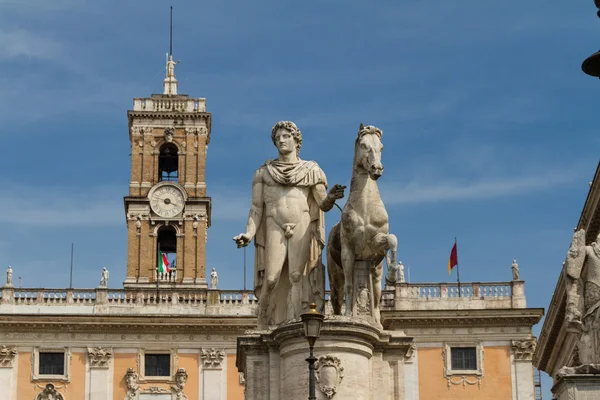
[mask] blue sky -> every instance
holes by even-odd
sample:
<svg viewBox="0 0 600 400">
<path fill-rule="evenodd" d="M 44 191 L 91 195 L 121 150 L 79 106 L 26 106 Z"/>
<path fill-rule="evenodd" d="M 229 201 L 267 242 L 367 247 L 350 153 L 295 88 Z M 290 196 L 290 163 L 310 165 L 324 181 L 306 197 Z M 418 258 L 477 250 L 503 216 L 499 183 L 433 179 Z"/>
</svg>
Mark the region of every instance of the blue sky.
<svg viewBox="0 0 600 400">
<path fill-rule="evenodd" d="M 592 2 L 553 1 L 449 2 L 321 0 L 317 2 L 250 1 L 164 1 L 4 0 L 0 2 L 0 135 L 4 149 L 0 162 L 0 266 L 11 264 L 25 287 L 68 287 L 71 242 L 75 242 L 75 287 L 96 287 L 103 265 L 111 271 L 110 287 L 120 287 L 125 275 L 126 237 L 122 196 L 127 194 L 130 164 L 126 111 L 132 107 L 132 98 L 161 92 L 165 53 L 168 49 L 168 5 L 174 4 L 174 57 L 182 61 L 176 69 L 180 92 L 206 99 L 213 121 L 207 171 L 208 194 L 213 197 L 213 224 L 208 233 L 208 268 L 216 266 L 223 289 L 243 287 L 243 254 L 230 239 L 245 228 L 253 170 L 277 153 L 270 140 L 270 127 L 281 118 L 295 121 L 305 135 L 301 158 L 317 160 L 331 183 L 349 184 L 353 143 L 360 121 L 383 129 L 385 173 L 379 182 L 393 232 L 399 237 L 399 257 L 410 269 L 412 282 L 455 280 L 447 275 L 446 264 L 455 235 L 458 239 L 462 281 L 509 281 L 511 260 L 518 259 L 530 307 L 547 307 L 598 161 L 597 106 L 600 82 L 580 72 L 581 61 L 600 46 L 600 24 Z M 327 215 L 328 227 L 339 219 L 336 208 Z"/>
</svg>

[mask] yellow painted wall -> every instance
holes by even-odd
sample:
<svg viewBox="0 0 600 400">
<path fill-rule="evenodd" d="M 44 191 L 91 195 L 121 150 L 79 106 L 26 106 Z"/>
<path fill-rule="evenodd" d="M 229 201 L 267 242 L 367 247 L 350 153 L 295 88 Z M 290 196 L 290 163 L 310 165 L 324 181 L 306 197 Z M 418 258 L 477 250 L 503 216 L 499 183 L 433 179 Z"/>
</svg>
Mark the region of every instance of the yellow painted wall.
<svg viewBox="0 0 600 400">
<path fill-rule="evenodd" d="M 227 354 L 227 400 L 244 400 L 244 386 L 240 384 L 239 375 L 236 365 L 236 354 Z"/>
<path fill-rule="evenodd" d="M 187 382 L 184 389 L 184 393 L 188 396 L 188 399 L 199 399 L 199 354 L 178 354 L 179 359 L 177 368 L 185 368 L 188 375 Z"/>
<path fill-rule="evenodd" d="M 422 400 L 456 400 L 460 399 L 479 400 L 504 400 L 512 398 L 510 356 L 510 347 L 485 347 L 483 364 L 484 372 L 480 390 L 477 385 L 455 385 L 451 384 L 449 389 L 444 374 L 444 363 L 442 355 L 442 348 L 418 348 L 419 395 Z M 475 377 L 470 375 L 469 380 L 474 381 Z M 453 380 L 458 381 L 457 376 Z"/>
<path fill-rule="evenodd" d="M 61 388 L 65 383 L 53 381 L 52 382 L 65 397 L 71 399 L 85 399 L 85 377 L 86 353 L 72 353 L 70 369 L 70 383 L 67 383 L 65 387 Z M 39 392 L 41 392 L 47 383 L 51 381 L 41 381 L 31 382 L 32 373 L 31 356 L 31 352 L 21 352 L 18 356 L 18 372 L 17 400 L 30 400 L 35 398 Z"/>
<path fill-rule="evenodd" d="M 126 384 L 124 378 L 128 368 L 134 368 L 137 372 L 136 354 L 129 354 L 116 353 L 114 356 L 114 375 L 113 379 L 114 385 L 113 396 L 113 400 L 123 400 L 127 393 L 127 389 Z"/>
</svg>

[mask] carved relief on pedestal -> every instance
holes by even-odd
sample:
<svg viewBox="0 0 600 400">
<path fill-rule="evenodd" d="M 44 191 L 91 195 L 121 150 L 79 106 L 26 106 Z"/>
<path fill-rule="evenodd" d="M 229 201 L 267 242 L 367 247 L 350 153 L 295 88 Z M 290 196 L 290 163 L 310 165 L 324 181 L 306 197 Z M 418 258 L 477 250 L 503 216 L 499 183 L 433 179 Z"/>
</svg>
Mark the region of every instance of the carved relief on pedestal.
<svg viewBox="0 0 600 400">
<path fill-rule="evenodd" d="M 536 338 L 532 338 L 528 339 L 515 341 L 512 341 L 511 347 L 513 351 L 515 361 L 531 361 L 533 357 L 537 343 Z"/>
<path fill-rule="evenodd" d="M 315 363 L 315 371 L 317 383 L 320 390 L 328 399 L 332 399 L 336 393 L 338 387 L 342 381 L 344 368 L 341 365 L 341 360 L 335 356 L 329 355 L 320 356 Z"/>
<path fill-rule="evenodd" d="M 176 373 L 174 378 L 175 384 L 170 386 L 174 396 L 174 399 L 181 400 L 187 400 L 188 398 L 183 391 L 186 383 L 187 383 L 188 374 L 184 368 L 179 368 Z"/>
<path fill-rule="evenodd" d="M 204 368 L 220 368 L 223 360 L 225 356 L 225 352 L 222 350 L 218 350 L 211 348 L 206 350 L 204 349 L 201 350 L 201 357 L 203 361 Z"/>
<path fill-rule="evenodd" d="M 109 368 L 111 358 L 113 354 L 112 349 L 108 348 L 96 347 L 98 348 L 88 348 L 88 356 L 90 368 L 99 368 L 104 369 Z"/>
<path fill-rule="evenodd" d="M 139 376 L 137 372 L 132 368 L 128 368 L 124 378 L 127 388 L 127 392 L 126 396 L 124 400 L 133 400 L 137 398 L 137 395 L 140 388 L 139 383 Z"/>
<path fill-rule="evenodd" d="M 15 358 L 16 360 L 17 351 L 16 347 L 8 347 L 3 345 L 0 349 L 0 368 L 12 368 L 14 364 Z"/>
<path fill-rule="evenodd" d="M 357 292 L 356 301 L 356 308 L 359 314 L 370 314 L 371 310 L 370 301 L 370 292 L 368 288 L 362 285 Z"/>
<path fill-rule="evenodd" d="M 47 384 L 46 384 L 42 392 L 38 393 L 38 394 L 35 399 L 36 400 L 65 400 L 63 395 L 57 391 L 57 389 L 54 384 L 50 383 L 49 383 Z"/>
</svg>

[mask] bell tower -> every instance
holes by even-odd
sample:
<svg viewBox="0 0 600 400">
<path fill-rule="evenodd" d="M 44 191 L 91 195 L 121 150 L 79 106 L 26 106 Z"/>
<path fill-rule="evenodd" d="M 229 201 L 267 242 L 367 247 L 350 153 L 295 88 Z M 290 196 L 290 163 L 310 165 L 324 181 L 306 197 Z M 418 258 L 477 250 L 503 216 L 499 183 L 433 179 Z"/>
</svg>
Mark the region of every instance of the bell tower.
<svg viewBox="0 0 600 400">
<path fill-rule="evenodd" d="M 206 242 L 211 213 L 211 198 L 206 196 L 205 172 L 207 147 L 210 141 L 211 123 L 211 114 L 206 111 L 206 99 L 177 94 L 178 83 L 175 77 L 175 64 L 171 53 L 167 59 L 163 94 L 155 94 L 148 98 L 134 98 L 133 110 L 128 111 L 129 136 L 131 143 L 131 173 L 128 196 L 124 198 L 128 235 L 127 273 L 124 287 L 207 287 L 206 274 Z"/>
</svg>

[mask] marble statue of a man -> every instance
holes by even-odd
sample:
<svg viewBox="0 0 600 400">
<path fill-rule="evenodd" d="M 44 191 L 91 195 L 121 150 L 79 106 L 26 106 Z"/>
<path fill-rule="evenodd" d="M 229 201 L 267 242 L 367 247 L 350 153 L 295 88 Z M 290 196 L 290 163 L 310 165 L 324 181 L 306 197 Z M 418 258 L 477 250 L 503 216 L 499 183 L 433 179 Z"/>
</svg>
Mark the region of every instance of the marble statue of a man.
<svg viewBox="0 0 600 400">
<path fill-rule="evenodd" d="M 513 262 L 511 266 L 512 275 L 512 279 L 513 281 L 520 280 L 519 266 L 516 260 L 513 260 Z"/>
<path fill-rule="evenodd" d="M 218 275 L 215 268 L 213 267 L 210 275 L 211 277 L 211 283 L 210 288 L 212 289 L 216 289 L 218 284 Z"/>
<path fill-rule="evenodd" d="M 104 268 L 103 266 L 102 275 L 101 273 L 100 287 L 107 287 L 108 280 L 109 276 L 109 273 L 105 266 Z"/>
<path fill-rule="evenodd" d="M 7 275 L 6 286 L 12 286 L 12 276 L 13 272 L 11 267 L 9 264 L 7 271 Z"/>
<path fill-rule="evenodd" d="M 334 185 L 327 194 L 327 178 L 316 162 L 301 160 L 298 155 L 302 142 L 302 134 L 295 124 L 289 121 L 279 121 L 272 129 L 272 140 L 278 151 L 278 158 L 266 161 L 254 174 L 252 182 L 252 203 L 245 232 L 233 238 L 239 247 L 245 247 L 254 237 L 255 247 L 255 264 L 254 271 L 255 293 L 259 299 L 259 322 L 262 326 L 279 324 L 287 320 L 297 318 L 308 309 L 308 304 L 324 294 L 324 269 L 321 260 L 321 253 L 324 246 L 324 213 L 333 207 L 335 200 L 343 198 L 345 186 Z"/>
<path fill-rule="evenodd" d="M 585 230 L 579 230 L 575 234 L 564 265 L 564 270 L 567 286 L 567 302 L 565 319 L 567 330 L 578 334 L 579 339 L 577 345 L 578 352 L 582 365 L 597 365 L 600 369 L 600 328 L 600 233 L 597 237 L 596 241 L 587 246 L 585 244 Z M 581 288 L 580 282 L 584 283 Z"/>
</svg>

